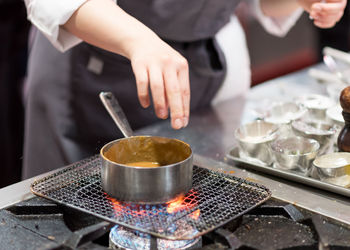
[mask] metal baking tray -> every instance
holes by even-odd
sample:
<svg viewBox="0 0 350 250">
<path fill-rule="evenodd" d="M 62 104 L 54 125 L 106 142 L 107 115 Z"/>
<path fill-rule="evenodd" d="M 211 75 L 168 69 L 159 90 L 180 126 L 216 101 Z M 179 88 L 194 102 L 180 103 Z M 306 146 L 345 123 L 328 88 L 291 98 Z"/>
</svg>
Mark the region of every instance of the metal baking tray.
<svg viewBox="0 0 350 250">
<path fill-rule="evenodd" d="M 350 197 L 350 189 L 340 186 L 324 182 L 318 179 L 313 178 L 305 176 L 300 173 L 296 171 L 288 170 L 283 170 L 275 168 L 271 166 L 265 165 L 258 162 L 248 161 L 250 160 L 239 158 L 239 148 L 235 147 L 226 154 L 228 162 L 232 162 L 238 166 L 245 167 L 243 168 L 251 169 L 269 174 L 289 180 L 297 182 L 304 184 L 335 193 L 349 197 Z"/>
</svg>

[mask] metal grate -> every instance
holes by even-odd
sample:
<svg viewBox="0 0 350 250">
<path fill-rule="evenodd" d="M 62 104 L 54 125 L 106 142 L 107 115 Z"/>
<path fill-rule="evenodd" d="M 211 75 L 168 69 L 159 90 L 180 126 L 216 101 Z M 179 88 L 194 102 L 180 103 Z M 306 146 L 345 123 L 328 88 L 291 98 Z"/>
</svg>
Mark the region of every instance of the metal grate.
<svg viewBox="0 0 350 250">
<path fill-rule="evenodd" d="M 208 232 L 247 212 L 265 201 L 271 196 L 271 192 L 264 186 L 235 177 L 226 175 L 202 168 L 194 166 L 192 190 L 181 199 L 165 204 L 151 205 L 129 204 L 118 201 L 108 195 L 102 190 L 100 173 L 101 161 L 98 155 L 92 157 L 73 164 L 46 177 L 35 181 L 31 186 L 31 191 L 35 194 L 65 205 L 87 212 L 103 219 L 126 227 L 134 230 L 146 233 L 162 238 L 174 240 L 183 240 L 192 239 Z"/>
</svg>

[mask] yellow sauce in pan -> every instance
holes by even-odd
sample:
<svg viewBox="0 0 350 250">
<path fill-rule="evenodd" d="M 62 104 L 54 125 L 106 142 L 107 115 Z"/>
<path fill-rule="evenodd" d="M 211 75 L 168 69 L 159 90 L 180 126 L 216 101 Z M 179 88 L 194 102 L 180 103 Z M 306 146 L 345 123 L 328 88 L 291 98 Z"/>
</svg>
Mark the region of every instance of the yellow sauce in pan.
<svg viewBox="0 0 350 250">
<path fill-rule="evenodd" d="M 142 162 L 138 162 L 126 163 L 125 165 L 129 166 L 144 167 L 157 167 L 161 166 L 158 162 L 154 162 L 140 161 Z"/>
</svg>

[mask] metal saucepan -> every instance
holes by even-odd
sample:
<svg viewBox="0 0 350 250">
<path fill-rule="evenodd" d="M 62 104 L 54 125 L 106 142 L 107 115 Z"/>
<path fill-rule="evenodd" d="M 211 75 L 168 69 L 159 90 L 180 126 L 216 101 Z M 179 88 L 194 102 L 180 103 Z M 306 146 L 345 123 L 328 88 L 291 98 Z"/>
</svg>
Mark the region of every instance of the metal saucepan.
<svg viewBox="0 0 350 250">
<path fill-rule="evenodd" d="M 111 196 L 120 200 L 128 202 L 147 203 L 151 204 L 164 203 L 173 199 L 182 194 L 186 194 L 192 186 L 193 159 L 192 150 L 188 144 L 180 140 L 163 137 L 153 136 L 132 136 L 132 131 L 122 110 L 112 93 L 106 92 L 101 92 L 100 97 L 104 105 L 115 122 L 126 138 L 118 139 L 107 144 L 101 149 L 100 153 L 102 161 L 102 170 L 101 174 L 102 182 L 102 188 Z M 161 166 L 155 166 L 146 167 L 142 166 L 144 162 L 149 163 L 157 163 Z"/>
</svg>

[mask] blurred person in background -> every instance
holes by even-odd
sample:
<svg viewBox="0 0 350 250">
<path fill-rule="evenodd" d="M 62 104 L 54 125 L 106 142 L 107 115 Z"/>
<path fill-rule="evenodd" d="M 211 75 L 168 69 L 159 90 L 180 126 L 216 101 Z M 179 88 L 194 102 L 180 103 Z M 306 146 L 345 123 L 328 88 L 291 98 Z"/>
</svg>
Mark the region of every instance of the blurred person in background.
<svg viewBox="0 0 350 250">
<path fill-rule="evenodd" d="M 206 1 L 170 0 L 120 0 L 116 3 L 110 0 L 26 0 L 29 20 L 40 30 L 35 37 L 29 62 L 27 83 L 28 93 L 26 107 L 26 130 L 23 177 L 27 178 L 63 166 L 99 152 L 101 146 L 123 134 L 117 135 L 115 126 L 100 102 L 98 95 L 100 91 L 110 91 L 114 93 L 134 130 L 151 124 L 170 115 L 171 125 L 175 130 L 187 126 L 190 112 L 208 106 L 214 101 L 219 101 L 247 91 L 250 83 L 250 64 L 243 31 L 236 18 L 232 16 L 240 0 L 210 0 Z M 315 24 L 321 27 L 331 27 L 340 19 L 346 0 L 337 0 L 332 4 L 309 0 L 251 0 L 246 2 L 269 33 L 284 36 L 305 9 L 314 17 Z"/>
<path fill-rule="evenodd" d="M 0 93 L 0 136 L 1 140 L 0 147 L 0 188 L 11 184 L 17 182 L 21 179 L 23 133 L 24 125 L 24 111 L 22 99 L 22 83 L 25 75 L 27 55 L 27 40 L 30 23 L 27 21 L 25 5 L 22 0 L 0 0 Z"/>
</svg>

